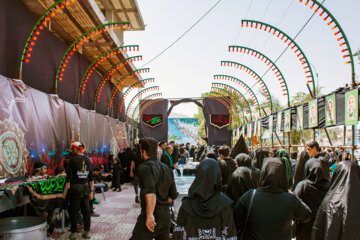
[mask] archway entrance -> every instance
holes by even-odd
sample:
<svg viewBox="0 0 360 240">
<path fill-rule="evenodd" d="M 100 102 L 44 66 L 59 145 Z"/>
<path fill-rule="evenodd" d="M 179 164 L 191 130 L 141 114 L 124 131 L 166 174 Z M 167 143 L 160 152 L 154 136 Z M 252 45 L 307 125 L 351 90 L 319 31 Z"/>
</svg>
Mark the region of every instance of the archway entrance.
<svg viewBox="0 0 360 240">
<path fill-rule="evenodd" d="M 185 98 L 183 99 L 168 99 L 170 106 L 167 113 L 168 119 L 168 142 L 173 141 L 177 143 L 181 143 L 185 144 L 196 145 L 199 143 L 204 143 L 204 139 L 206 135 L 204 120 L 204 116 L 195 116 L 189 113 L 188 111 L 194 110 L 194 105 L 197 106 L 193 114 L 198 113 L 198 107 L 203 111 L 203 105 L 200 98 Z M 172 110 L 183 103 L 186 103 L 182 107 L 180 112 L 178 111 L 176 112 Z"/>
<path fill-rule="evenodd" d="M 152 137 L 160 141 L 168 141 L 168 118 L 174 107 L 182 103 L 187 103 L 192 102 L 203 109 L 205 124 L 206 140 L 209 145 L 224 145 L 222 144 L 230 145 L 231 139 L 231 131 L 225 127 L 230 124 L 230 113 L 224 104 L 211 98 L 203 98 L 203 103 L 199 102 L 200 98 L 185 98 L 183 99 L 171 99 L 151 100 L 147 100 L 150 104 L 146 103 L 144 105 L 148 106 L 141 111 L 142 116 L 139 116 L 140 124 L 140 137 Z M 179 143 L 183 141 L 175 141 Z M 181 129 L 183 127 L 177 126 Z M 154 104 L 151 104 L 152 100 Z M 169 103 L 171 104 L 169 108 Z"/>
</svg>

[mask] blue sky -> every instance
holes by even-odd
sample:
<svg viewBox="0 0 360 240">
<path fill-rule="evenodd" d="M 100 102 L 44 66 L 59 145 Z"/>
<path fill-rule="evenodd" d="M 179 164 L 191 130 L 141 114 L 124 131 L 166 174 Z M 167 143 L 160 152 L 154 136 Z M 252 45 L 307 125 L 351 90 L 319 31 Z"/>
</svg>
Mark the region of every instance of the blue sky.
<svg viewBox="0 0 360 240">
<path fill-rule="evenodd" d="M 228 45 L 241 45 L 253 48 L 265 54 L 273 60 L 277 58 L 285 48 L 285 44 L 275 37 L 264 32 L 248 28 L 241 28 L 241 20 L 245 18 L 264 22 L 273 25 L 282 30 L 293 38 L 312 14 L 313 10 L 296 0 L 223 0 L 218 6 L 174 46 L 157 59 L 145 67 L 150 67 L 150 73 L 142 74 L 143 78 L 154 77 L 156 82 L 152 85 L 159 85 L 164 97 L 169 98 L 200 97 L 201 93 L 210 91 L 213 75 L 218 74 L 232 75 L 242 80 L 252 86 L 255 82 L 251 77 L 235 69 L 220 67 L 220 60 L 227 60 L 234 61 L 247 65 L 261 75 L 268 69 L 262 62 L 250 57 L 234 53 L 229 53 L 227 49 Z M 138 0 L 138 4 L 146 26 L 146 31 L 125 32 L 125 44 L 139 44 L 143 62 L 134 64 L 139 67 L 148 61 L 168 46 L 183 33 L 209 9 L 215 4 L 218 0 L 184 0 L 180 1 L 158 0 Z M 316 14 L 296 40 L 310 61 L 315 67 L 319 75 L 319 85 L 324 87 L 324 93 L 328 93 L 351 81 L 351 70 L 350 65 L 345 65 L 342 56 L 341 50 L 331 28 Z M 360 1 L 352 0 L 326 0 L 324 4 L 336 18 L 344 30 L 350 42 L 353 52 L 360 48 L 359 13 L 360 9 Z M 300 63 L 293 52 L 288 50 L 277 63 L 285 78 L 288 83 L 291 97 L 298 91 L 307 91 L 305 83 L 305 76 Z M 280 85 L 270 72 L 263 78 L 272 94 L 285 104 L 287 100 L 281 95 Z M 178 105 L 173 111 L 185 114 L 191 117 L 197 110 L 196 105 L 191 103 Z M 259 89 L 257 85 L 253 90 L 257 93 Z M 265 100 L 259 95 L 259 101 Z M 356 60 L 356 71 L 359 65 Z"/>
</svg>

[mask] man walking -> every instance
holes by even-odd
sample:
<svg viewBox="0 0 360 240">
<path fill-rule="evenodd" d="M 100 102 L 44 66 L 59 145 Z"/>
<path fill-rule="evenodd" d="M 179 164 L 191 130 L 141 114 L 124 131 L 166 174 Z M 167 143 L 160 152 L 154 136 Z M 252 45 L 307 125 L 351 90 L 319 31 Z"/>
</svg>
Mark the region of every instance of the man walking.
<svg viewBox="0 0 360 240">
<path fill-rule="evenodd" d="M 157 141 L 152 138 L 143 138 L 139 140 L 141 156 L 144 161 L 139 167 L 138 172 L 140 184 L 141 212 L 138 218 L 132 234 L 131 240 L 150 240 L 154 239 L 161 240 L 168 240 L 170 235 L 170 213 L 169 208 L 172 201 L 176 199 L 178 195 L 173 174 L 169 167 L 157 160 Z"/>
</svg>

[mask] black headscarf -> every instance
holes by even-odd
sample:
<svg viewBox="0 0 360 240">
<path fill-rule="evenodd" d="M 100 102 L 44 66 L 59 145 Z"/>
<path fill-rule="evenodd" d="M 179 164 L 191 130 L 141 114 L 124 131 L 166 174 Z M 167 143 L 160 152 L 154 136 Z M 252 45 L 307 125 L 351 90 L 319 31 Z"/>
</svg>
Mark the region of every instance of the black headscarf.
<svg viewBox="0 0 360 240">
<path fill-rule="evenodd" d="M 268 157 L 268 152 L 269 151 L 265 150 L 259 148 L 255 150 L 252 163 L 252 166 L 261 170 L 263 165 L 264 158 Z"/>
<path fill-rule="evenodd" d="M 242 153 L 238 154 L 235 158 L 235 163 L 236 163 L 238 167 L 244 166 L 247 167 L 251 167 L 251 163 L 252 161 L 250 156 L 244 153 Z"/>
<path fill-rule="evenodd" d="M 305 165 L 305 176 L 306 180 L 308 180 L 313 184 L 318 184 L 324 180 L 326 181 L 330 181 L 330 174 L 329 170 L 328 165 L 324 160 L 320 159 L 312 159 L 308 161 L 307 161 Z"/>
<path fill-rule="evenodd" d="M 313 226 L 312 239 L 318 240 L 319 239 L 338 240 L 359 239 L 360 233 L 360 207 L 359 203 L 360 197 L 360 168 L 356 163 L 349 161 L 343 161 L 337 165 L 332 178 L 330 188 L 320 206 Z"/>
<path fill-rule="evenodd" d="M 221 173 L 220 168 L 218 162 L 213 159 L 203 159 L 200 163 L 196 171 L 196 176 L 189 190 L 188 196 L 182 200 L 182 207 L 189 215 L 194 216 L 198 216 L 208 218 L 214 217 L 226 209 L 231 205 L 233 201 L 221 192 Z"/>
<path fill-rule="evenodd" d="M 305 165 L 306 163 L 309 159 L 309 157 L 306 151 L 304 151 L 300 153 L 300 158 L 298 164 L 297 164 L 294 176 L 294 182 L 292 188 L 292 190 L 294 190 L 297 184 L 301 181 L 305 179 Z"/>
<path fill-rule="evenodd" d="M 280 192 L 287 192 L 288 190 L 288 185 L 286 175 L 286 170 L 284 162 L 279 158 L 266 158 L 262 167 L 260 177 L 260 185 L 259 190 L 261 191 L 277 193 Z"/>
<path fill-rule="evenodd" d="M 243 153 L 236 156 L 235 161 L 238 166 L 238 168 L 234 171 L 229 180 L 228 186 L 226 190 L 226 194 L 235 202 L 246 192 L 250 189 L 256 189 L 259 185 L 260 174 L 260 170 L 257 169 L 251 166 L 251 157 Z"/>
<path fill-rule="evenodd" d="M 239 139 L 233 149 L 230 154 L 230 158 L 234 159 L 238 154 L 242 153 L 249 154 L 248 148 L 245 141 L 244 137 L 241 135 Z"/>
</svg>

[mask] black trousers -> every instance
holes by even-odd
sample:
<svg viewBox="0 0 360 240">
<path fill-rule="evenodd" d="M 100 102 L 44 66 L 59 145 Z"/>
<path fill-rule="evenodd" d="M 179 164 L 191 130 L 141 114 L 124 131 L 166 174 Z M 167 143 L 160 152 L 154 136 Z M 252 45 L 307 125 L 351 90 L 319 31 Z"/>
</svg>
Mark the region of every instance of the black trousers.
<svg viewBox="0 0 360 240">
<path fill-rule="evenodd" d="M 137 221 L 132 234 L 133 234 L 130 240 L 153 240 L 151 239 L 160 240 L 169 240 L 170 230 L 170 213 L 169 206 L 165 206 L 157 207 L 156 205 L 155 209 L 154 214 L 156 224 L 155 230 L 154 232 L 150 232 L 146 226 L 146 217 L 145 210 L 142 210 L 142 212 L 137 219 Z"/>
<path fill-rule="evenodd" d="M 78 211 L 81 210 L 84 222 L 84 228 L 85 232 L 90 230 L 91 222 L 91 212 L 90 207 L 89 192 L 89 188 L 88 184 L 71 184 L 70 187 L 70 193 L 69 191 L 70 199 L 70 205 L 69 210 L 71 225 L 71 231 L 72 233 L 77 232 L 77 227 Z"/>
</svg>

